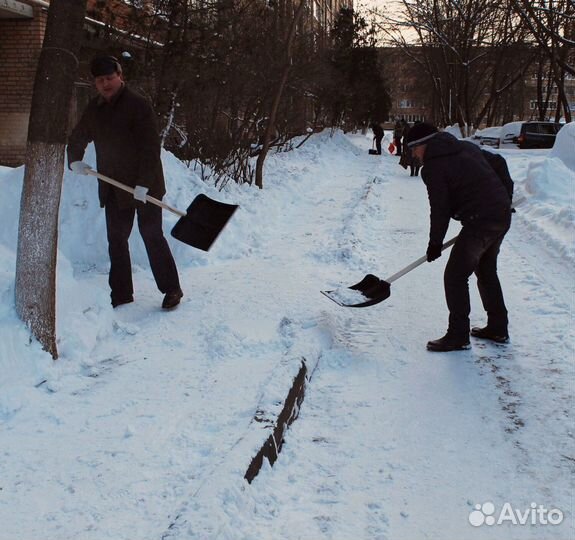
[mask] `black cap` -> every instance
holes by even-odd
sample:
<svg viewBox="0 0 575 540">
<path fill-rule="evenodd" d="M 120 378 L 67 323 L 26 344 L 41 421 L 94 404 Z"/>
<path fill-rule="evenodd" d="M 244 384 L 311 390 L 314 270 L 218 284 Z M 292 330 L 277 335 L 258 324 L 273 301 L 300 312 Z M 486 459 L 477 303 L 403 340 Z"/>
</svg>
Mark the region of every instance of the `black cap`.
<svg viewBox="0 0 575 540">
<path fill-rule="evenodd" d="M 407 136 L 407 144 L 409 148 L 412 148 L 419 145 L 424 144 L 430 139 L 438 133 L 438 129 L 431 124 L 422 122 L 414 125 L 410 130 Z"/>
<path fill-rule="evenodd" d="M 116 57 L 110 56 L 98 56 L 93 58 L 90 65 L 90 70 L 93 77 L 109 75 L 115 72 L 121 72 L 121 67 Z"/>
</svg>

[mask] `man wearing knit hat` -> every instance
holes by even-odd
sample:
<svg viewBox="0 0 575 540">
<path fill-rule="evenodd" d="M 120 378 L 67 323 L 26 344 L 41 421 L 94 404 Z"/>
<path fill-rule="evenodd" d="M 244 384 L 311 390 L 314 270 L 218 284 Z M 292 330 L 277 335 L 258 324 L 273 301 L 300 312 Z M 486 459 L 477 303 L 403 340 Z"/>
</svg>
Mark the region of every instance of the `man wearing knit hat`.
<svg viewBox="0 0 575 540">
<path fill-rule="evenodd" d="M 501 244 L 511 222 L 511 196 L 502 181 L 476 145 L 457 139 L 449 133 L 439 132 L 435 126 L 427 123 L 413 125 L 408 135 L 407 143 L 414 159 L 423 164 L 422 178 L 427 188 L 430 205 L 430 230 L 426 261 L 432 262 L 441 256 L 441 249 L 451 218 L 462 222 L 462 229 L 452 249 L 444 274 L 444 285 L 449 317 L 447 333 L 443 337 L 428 342 L 427 347 L 430 351 L 451 351 L 470 348 L 470 304 L 468 280 L 472 273 L 476 274 L 478 287 L 483 306 L 487 313 L 487 325 L 482 328 L 471 328 L 471 336 L 501 343 L 508 342 L 508 319 L 502 291 L 497 272 L 497 259 Z"/>
<path fill-rule="evenodd" d="M 134 188 L 134 194 L 127 193 L 99 180 L 98 190 L 101 207 L 105 208 L 105 212 L 110 263 L 109 282 L 113 308 L 133 302 L 133 289 L 130 254 L 128 241 L 136 214 L 139 230 L 145 245 L 150 264 L 158 288 L 164 295 L 162 309 L 172 309 L 178 305 L 182 296 L 177 269 L 168 244 L 163 234 L 161 207 L 146 203 L 146 194 L 161 200 L 166 192 L 160 153 L 160 141 L 154 112 L 147 100 L 126 87 L 118 60 L 112 56 L 98 56 L 91 61 L 90 69 L 98 95 L 90 101 L 69 138 L 67 151 L 69 168 L 78 174 L 86 174 L 87 164 L 81 161 L 88 143 L 94 142 L 98 171 L 127 185 Z"/>
</svg>

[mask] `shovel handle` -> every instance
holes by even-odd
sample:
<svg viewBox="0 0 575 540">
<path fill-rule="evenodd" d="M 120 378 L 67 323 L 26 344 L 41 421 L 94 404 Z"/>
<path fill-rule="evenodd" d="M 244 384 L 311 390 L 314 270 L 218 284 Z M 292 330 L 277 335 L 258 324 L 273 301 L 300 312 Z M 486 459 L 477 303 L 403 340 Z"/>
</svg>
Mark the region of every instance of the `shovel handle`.
<svg viewBox="0 0 575 540">
<path fill-rule="evenodd" d="M 427 255 L 421 257 L 404 268 L 385 280 L 390 284 L 409 272 L 422 264 L 427 261 Z M 452 246 L 455 242 L 459 236 L 455 236 L 443 244 L 441 250 L 443 251 L 448 248 Z M 523 196 L 512 202 L 511 208 L 513 209 L 523 203 L 527 199 Z"/>
<path fill-rule="evenodd" d="M 427 261 L 427 255 L 424 255 L 390 277 L 384 280 L 391 284 L 393 282 L 422 264 Z M 442 251 L 453 245 L 457 239 L 458 236 L 455 236 L 443 244 L 441 249 Z"/>
<path fill-rule="evenodd" d="M 118 188 L 133 194 L 135 190 L 131 187 L 121 183 L 92 169 L 86 169 L 87 174 L 94 176 L 105 182 L 110 184 Z M 149 195 L 146 195 L 146 200 L 181 217 L 186 216 L 186 213 L 182 212 L 181 211 L 170 206 L 160 200 Z"/>
</svg>

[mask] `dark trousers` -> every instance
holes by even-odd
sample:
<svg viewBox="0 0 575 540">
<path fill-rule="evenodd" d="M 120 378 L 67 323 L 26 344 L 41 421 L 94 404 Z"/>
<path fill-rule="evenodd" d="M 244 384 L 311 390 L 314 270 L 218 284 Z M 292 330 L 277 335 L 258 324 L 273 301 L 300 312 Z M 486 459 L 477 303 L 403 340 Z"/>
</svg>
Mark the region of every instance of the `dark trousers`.
<svg viewBox="0 0 575 540">
<path fill-rule="evenodd" d="M 111 263 L 109 277 L 112 301 L 124 300 L 130 298 L 133 294 L 132 271 L 128 240 L 133 226 L 134 218 L 137 212 L 138 228 L 145 245 L 152 272 L 159 290 L 164 293 L 180 290 L 180 285 L 176 265 L 168 244 L 163 234 L 162 225 L 162 211 L 160 207 L 149 203 L 139 204 L 137 208 L 119 208 L 114 197 L 110 197 L 106 203 L 105 209 L 109 255 Z"/>
<path fill-rule="evenodd" d="M 402 139 L 400 138 L 395 138 L 394 141 L 394 143 L 396 147 L 396 155 L 401 155 L 402 153 Z"/>
<path fill-rule="evenodd" d="M 381 147 L 382 138 L 384 137 L 375 137 L 376 149 L 377 152 L 380 156 L 382 152 L 382 145 Z"/>
<path fill-rule="evenodd" d="M 510 226 L 510 222 L 495 225 L 488 229 L 464 226 L 461 231 L 453 248 L 444 272 L 444 284 L 447 304 L 449 311 L 449 322 L 448 333 L 459 336 L 469 336 L 469 322 L 470 306 L 468 280 L 472 273 L 476 274 L 478 287 L 484 309 L 487 313 L 488 326 L 498 331 L 507 331 L 508 320 L 507 312 L 499 279 L 497 273 L 497 259 L 503 239 Z"/>
</svg>

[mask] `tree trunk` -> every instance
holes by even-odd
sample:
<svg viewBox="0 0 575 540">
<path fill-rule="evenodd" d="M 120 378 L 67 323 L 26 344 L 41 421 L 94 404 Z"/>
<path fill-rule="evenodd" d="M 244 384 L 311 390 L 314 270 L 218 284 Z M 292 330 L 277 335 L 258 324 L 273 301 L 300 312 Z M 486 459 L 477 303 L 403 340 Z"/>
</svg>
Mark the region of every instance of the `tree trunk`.
<svg viewBox="0 0 575 540">
<path fill-rule="evenodd" d="M 284 89 L 289 77 L 289 73 L 292 65 L 292 48 L 298 23 L 304 11 L 305 5 L 305 0 L 300 0 L 300 3 L 293 17 L 286 42 L 286 60 L 274 99 L 265 131 L 261 150 L 258 156 L 256 164 L 255 181 L 256 186 L 261 189 L 263 188 L 263 166 L 268 153 L 278 111 Z"/>
<path fill-rule="evenodd" d="M 20 214 L 16 268 L 15 303 L 17 314 L 30 328 L 32 333 L 55 360 L 58 356 L 56 344 L 56 262 L 58 231 L 58 217 L 70 105 L 78 64 L 76 53 L 80 45 L 86 6 L 85 0 L 52 0 L 49 9 L 46 29 L 35 80 L 28 134 L 28 142 Z"/>
</svg>

